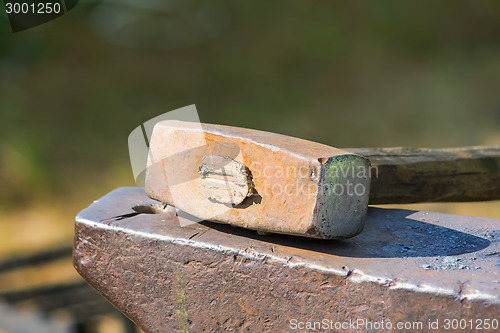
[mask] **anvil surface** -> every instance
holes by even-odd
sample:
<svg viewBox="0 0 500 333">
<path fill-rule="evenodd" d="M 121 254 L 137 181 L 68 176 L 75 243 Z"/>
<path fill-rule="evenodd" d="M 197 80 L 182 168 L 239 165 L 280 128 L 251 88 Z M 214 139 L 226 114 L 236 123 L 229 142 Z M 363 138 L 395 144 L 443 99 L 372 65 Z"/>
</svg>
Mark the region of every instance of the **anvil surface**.
<svg viewBox="0 0 500 333">
<path fill-rule="evenodd" d="M 101 198 L 79 213 L 76 219 L 74 246 L 74 265 L 85 280 L 146 332 L 219 332 L 228 331 L 251 332 L 290 332 L 292 323 L 325 321 L 331 324 L 360 320 L 390 323 L 395 331 L 398 322 L 422 322 L 423 331 L 438 331 L 428 329 L 429 322 L 438 322 L 442 331 L 447 319 L 470 320 L 472 326 L 466 332 L 481 331 L 475 326 L 479 319 L 500 320 L 500 219 L 448 215 L 439 213 L 393 209 L 369 208 L 365 229 L 359 236 L 345 240 L 316 240 L 284 235 L 259 235 L 254 231 L 208 222 L 181 226 L 173 208 L 159 214 L 136 213 L 131 207 L 145 207 L 159 203 L 147 197 L 142 188 L 127 187 L 117 189 Z M 361 326 L 351 326 L 341 331 L 381 331 Z"/>
</svg>

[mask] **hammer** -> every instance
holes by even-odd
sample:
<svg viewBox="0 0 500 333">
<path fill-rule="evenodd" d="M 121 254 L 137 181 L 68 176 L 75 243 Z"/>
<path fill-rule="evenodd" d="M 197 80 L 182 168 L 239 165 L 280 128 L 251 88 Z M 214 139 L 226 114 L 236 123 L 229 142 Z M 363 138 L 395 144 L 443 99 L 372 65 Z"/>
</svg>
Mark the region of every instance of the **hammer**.
<svg viewBox="0 0 500 333">
<path fill-rule="evenodd" d="M 169 120 L 160 122 L 155 125 L 151 139 L 147 165 L 145 190 L 150 197 L 172 206 L 197 218 L 256 230 L 265 233 L 278 233 L 325 239 L 339 239 L 357 236 L 364 227 L 368 204 L 404 203 L 448 201 L 472 201 L 500 199 L 500 146 L 436 149 L 390 148 L 342 150 L 318 143 L 284 135 L 236 127 Z"/>
</svg>

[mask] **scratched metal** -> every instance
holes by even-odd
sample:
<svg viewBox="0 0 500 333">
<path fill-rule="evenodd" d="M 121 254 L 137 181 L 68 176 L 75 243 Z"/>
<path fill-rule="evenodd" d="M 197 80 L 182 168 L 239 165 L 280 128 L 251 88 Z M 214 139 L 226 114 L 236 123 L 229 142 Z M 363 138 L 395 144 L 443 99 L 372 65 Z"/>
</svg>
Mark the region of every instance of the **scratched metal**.
<svg viewBox="0 0 500 333">
<path fill-rule="evenodd" d="M 369 197 L 370 179 L 369 161 L 364 157 L 318 143 L 273 133 L 227 126 L 174 121 L 166 121 L 156 124 L 151 138 L 145 189 L 150 197 L 172 205 L 203 220 L 209 220 L 261 231 L 324 239 L 356 237 L 363 229 Z M 219 156 L 245 167 L 252 184 L 252 193 L 238 204 L 231 205 L 207 194 L 203 189 L 203 177 L 199 172 L 207 156 Z M 228 184 L 227 175 L 223 183 Z"/>
<path fill-rule="evenodd" d="M 158 204 L 138 188 L 119 188 L 100 199 L 77 215 L 74 249 L 74 264 L 79 273 L 98 291 L 146 332 L 172 332 L 184 330 L 191 332 L 290 332 L 290 319 L 305 321 L 331 320 L 336 323 L 359 319 L 373 321 L 420 321 L 426 326 L 428 322 L 438 320 L 442 324 L 446 318 L 471 320 L 500 318 L 500 220 L 484 218 L 457 216 L 436 213 L 370 208 L 364 233 L 349 240 L 318 240 L 282 235 L 259 236 L 255 231 L 206 222 L 180 227 L 174 209 L 165 209 L 162 214 L 138 214 L 131 208 Z"/>
</svg>

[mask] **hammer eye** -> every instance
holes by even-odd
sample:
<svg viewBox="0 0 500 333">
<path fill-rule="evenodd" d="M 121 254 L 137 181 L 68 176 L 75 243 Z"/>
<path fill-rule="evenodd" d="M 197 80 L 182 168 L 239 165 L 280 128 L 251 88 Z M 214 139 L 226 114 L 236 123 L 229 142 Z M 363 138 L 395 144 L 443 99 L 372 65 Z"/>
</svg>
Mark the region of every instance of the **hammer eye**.
<svg viewBox="0 0 500 333">
<path fill-rule="evenodd" d="M 202 158 L 202 164 L 199 168 L 199 173 L 201 176 L 198 180 L 198 192 L 207 198 L 223 204 L 229 204 L 233 206 L 241 204 L 246 198 L 251 196 L 253 192 L 253 187 L 251 179 L 250 172 L 247 167 L 227 156 L 207 155 Z"/>
</svg>

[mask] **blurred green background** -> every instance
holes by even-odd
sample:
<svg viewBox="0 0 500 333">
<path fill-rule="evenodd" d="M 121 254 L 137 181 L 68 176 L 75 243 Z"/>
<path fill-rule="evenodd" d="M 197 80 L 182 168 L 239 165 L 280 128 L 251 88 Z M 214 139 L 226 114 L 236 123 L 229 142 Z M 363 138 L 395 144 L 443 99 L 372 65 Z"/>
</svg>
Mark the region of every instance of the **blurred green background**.
<svg viewBox="0 0 500 333">
<path fill-rule="evenodd" d="M 253 128 L 291 135 L 340 147 L 385 146 L 442 147 L 500 143 L 500 1 L 435 1 L 431 2 L 373 1 L 219 1 L 168 0 L 160 1 L 103 1 L 82 1 L 70 12 L 55 20 L 32 29 L 13 34 L 5 15 L 0 17 L 0 258 L 71 242 L 75 213 L 115 187 L 134 185 L 128 157 L 127 137 L 132 130 L 146 120 L 182 106 L 196 104 L 202 121 Z M 500 217 L 500 202 L 414 206 L 460 214 Z M 71 267 L 58 278 L 74 274 Z"/>
</svg>

